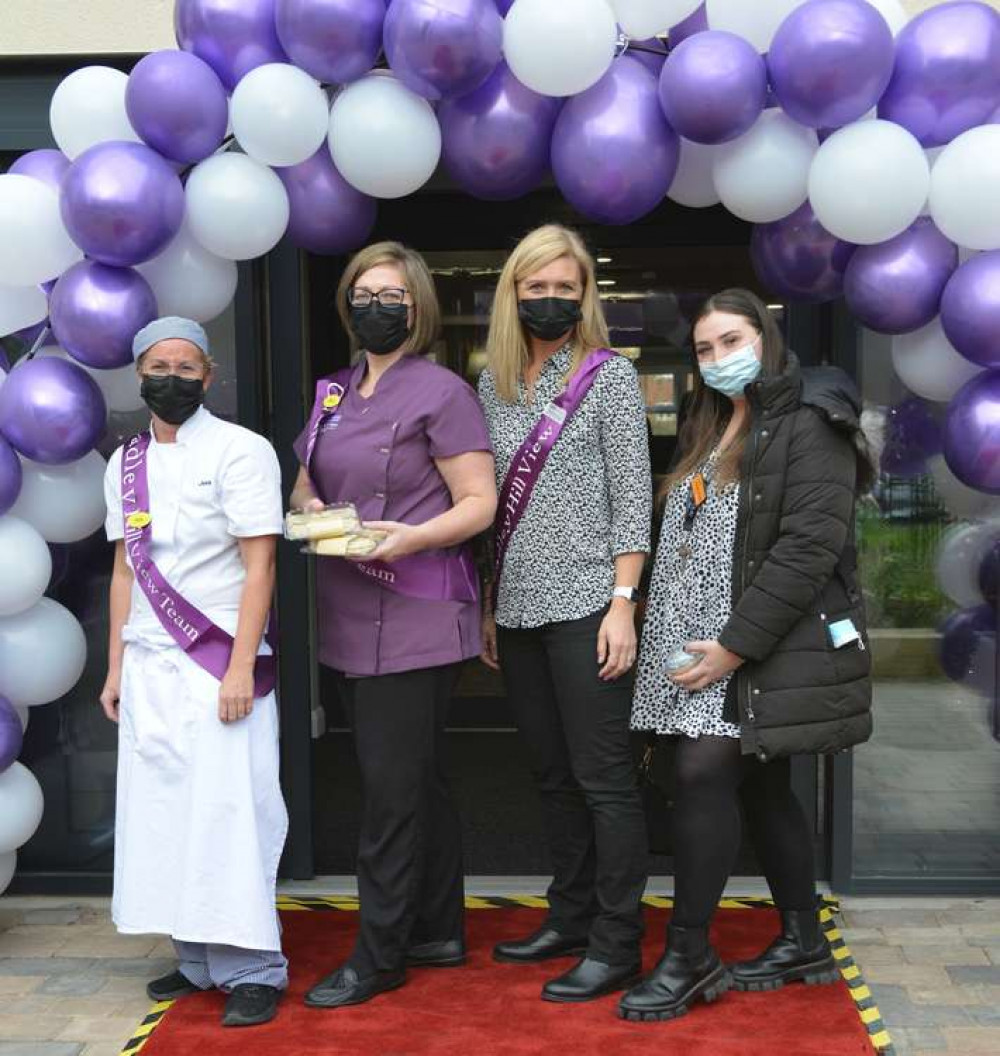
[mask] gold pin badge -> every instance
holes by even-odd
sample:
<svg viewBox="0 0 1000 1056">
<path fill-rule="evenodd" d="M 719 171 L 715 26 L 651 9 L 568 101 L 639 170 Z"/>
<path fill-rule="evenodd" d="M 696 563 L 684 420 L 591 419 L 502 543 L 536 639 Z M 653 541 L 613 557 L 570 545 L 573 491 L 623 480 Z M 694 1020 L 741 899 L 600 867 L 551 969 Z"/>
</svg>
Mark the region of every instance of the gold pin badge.
<svg viewBox="0 0 1000 1056">
<path fill-rule="evenodd" d="M 341 403 L 341 396 L 335 393 L 331 393 L 324 398 L 323 403 L 323 407 L 328 410 L 335 409 Z"/>
<path fill-rule="evenodd" d="M 135 529 L 142 529 L 146 527 L 150 524 L 152 519 L 150 513 L 143 511 L 139 511 L 129 515 L 126 522 L 128 527 Z"/>
</svg>

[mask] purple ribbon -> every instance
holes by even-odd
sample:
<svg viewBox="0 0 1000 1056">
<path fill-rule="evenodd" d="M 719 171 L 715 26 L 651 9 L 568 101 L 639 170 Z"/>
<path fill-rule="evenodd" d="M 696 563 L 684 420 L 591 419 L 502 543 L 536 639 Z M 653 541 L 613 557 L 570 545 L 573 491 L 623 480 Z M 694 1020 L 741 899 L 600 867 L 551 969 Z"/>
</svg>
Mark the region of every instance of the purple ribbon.
<svg viewBox="0 0 1000 1056">
<path fill-rule="evenodd" d="M 471 548 L 467 543 L 456 552 L 434 551 L 407 556 L 390 564 L 379 561 L 349 561 L 350 565 L 360 574 L 396 593 L 425 600 L 444 600 L 465 603 L 477 602 L 479 598 L 478 578 Z M 305 466 L 316 494 L 321 496 L 322 492 L 309 471 L 319 435 L 326 420 L 337 413 L 349 389 L 352 371 L 349 367 L 317 382 L 316 394 L 309 424 L 305 457 Z"/>
<path fill-rule="evenodd" d="M 513 457 L 500 492 L 494 530 L 494 573 L 492 601 L 495 610 L 500 579 L 509 544 L 527 508 L 531 496 L 547 460 L 566 424 L 579 408 L 592 386 L 601 367 L 617 354 L 608 349 L 595 349 L 584 361 L 565 389 L 543 411 L 541 417 Z"/>
<path fill-rule="evenodd" d="M 194 661 L 221 682 L 229 666 L 234 639 L 178 593 L 167 581 L 150 557 L 151 527 L 148 475 L 149 432 L 132 437 L 123 450 L 121 473 L 121 487 L 126 551 L 130 558 L 136 581 L 161 624 L 178 646 Z M 254 672 L 254 698 L 266 697 L 276 684 L 276 657 L 272 655 L 257 657 Z"/>
</svg>

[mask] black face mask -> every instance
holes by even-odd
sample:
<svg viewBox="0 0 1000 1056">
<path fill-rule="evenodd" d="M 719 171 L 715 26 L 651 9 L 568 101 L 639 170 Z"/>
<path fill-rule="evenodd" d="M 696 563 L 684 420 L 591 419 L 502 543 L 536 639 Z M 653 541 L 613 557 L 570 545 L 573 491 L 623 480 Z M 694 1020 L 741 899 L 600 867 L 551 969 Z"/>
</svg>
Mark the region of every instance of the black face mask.
<svg viewBox="0 0 1000 1056">
<path fill-rule="evenodd" d="M 150 411 L 163 421 L 176 426 L 181 425 L 194 415 L 203 402 L 205 393 L 203 379 L 186 379 L 172 374 L 164 376 L 143 375 L 141 383 L 140 394 Z"/>
<path fill-rule="evenodd" d="M 565 298 L 547 297 L 536 299 L 524 299 L 518 301 L 518 312 L 521 322 L 534 337 L 544 341 L 554 341 L 566 334 L 579 322 L 582 316 L 580 302 Z"/>
<path fill-rule="evenodd" d="M 402 346 L 411 334 L 408 324 L 408 309 L 406 305 L 383 306 L 373 300 L 367 308 L 352 307 L 350 311 L 350 326 L 362 349 L 376 355 L 386 355 L 394 352 Z"/>
</svg>

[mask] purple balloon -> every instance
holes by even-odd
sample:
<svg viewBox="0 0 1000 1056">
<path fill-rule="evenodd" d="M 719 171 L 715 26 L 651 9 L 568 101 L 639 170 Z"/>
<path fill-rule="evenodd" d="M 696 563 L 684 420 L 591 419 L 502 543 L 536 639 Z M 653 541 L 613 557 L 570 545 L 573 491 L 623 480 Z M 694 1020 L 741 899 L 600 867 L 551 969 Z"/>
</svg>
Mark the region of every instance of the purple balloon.
<svg viewBox="0 0 1000 1056">
<path fill-rule="evenodd" d="M 807 201 L 788 217 L 770 223 L 755 225 L 751 237 L 751 258 L 756 273 L 763 285 L 776 295 L 793 301 L 821 303 L 837 300 L 843 293 L 844 273 L 857 247 L 834 237 L 821 224 Z"/>
<path fill-rule="evenodd" d="M 908 130 L 926 147 L 942 146 L 967 130 L 987 122 L 1000 104 L 1000 14 L 980 2 L 953 2 L 930 8 L 909 22 L 897 36 L 895 65 L 891 81 L 879 105 L 879 117 L 898 123 Z"/>
<path fill-rule="evenodd" d="M 0 432 L 18 452 L 31 460 L 53 465 L 62 465 L 79 459 L 95 446 L 104 433 L 107 413 L 103 396 L 97 384 L 83 368 L 63 359 L 45 357 L 19 361 L 0 388 Z"/>
<path fill-rule="evenodd" d="M 669 30 L 668 39 L 669 46 L 672 50 L 692 36 L 709 30 L 709 25 L 706 6 L 704 3 L 691 14 Z"/>
<path fill-rule="evenodd" d="M 421 96 L 433 100 L 467 94 L 483 84 L 502 59 L 503 21 L 492 0 L 392 0 L 385 20 L 384 43 L 389 65 L 402 83 Z"/>
<path fill-rule="evenodd" d="M 321 81 L 340 84 L 355 80 L 367 73 L 374 67 L 381 50 L 386 7 L 386 0 L 276 0 L 275 11 L 277 33 L 281 44 L 293 63 Z"/>
<path fill-rule="evenodd" d="M 6 771 L 17 759 L 21 752 L 23 741 L 23 732 L 20 719 L 12 703 L 5 696 L 0 696 L 0 773 Z"/>
<path fill-rule="evenodd" d="M 767 100 L 767 72 L 765 60 L 749 42 L 735 34 L 719 31 L 708 31 L 693 36 L 672 50 L 663 68 L 659 82 L 659 99 L 667 119 L 681 136 L 701 144 L 720 144 L 736 138 L 748 130 L 764 110 Z"/>
<path fill-rule="evenodd" d="M 178 232 L 183 221 L 185 206 L 184 190 L 176 173 L 169 163 L 146 145 L 127 142 L 105 142 L 88 149 L 72 165 L 62 182 L 61 215 L 72 239 L 91 258 L 105 264 L 120 267 L 131 266 L 149 260 L 165 248 Z"/>
<path fill-rule="evenodd" d="M 184 51 L 164 50 L 145 56 L 132 71 L 127 85 L 125 101 L 130 124 L 146 143 L 164 156 L 178 163 L 192 164 L 205 159 L 216 151 L 225 139 L 228 122 L 228 100 L 224 86 L 210 66 L 195 55 Z"/>
<path fill-rule="evenodd" d="M 362 193 L 347 183 L 336 168 L 325 143 L 310 159 L 298 165 L 275 170 L 285 186 L 290 202 L 290 219 L 287 233 L 291 242 L 298 247 L 314 253 L 329 255 L 345 253 L 356 249 L 366 241 L 374 226 L 377 215 L 377 200 Z"/>
<path fill-rule="evenodd" d="M 58 149 L 39 149 L 27 153 L 19 157 L 10 167 L 9 173 L 24 175 L 40 180 L 57 191 L 60 189 L 61 181 L 71 163 Z"/>
<path fill-rule="evenodd" d="M 943 440 L 941 426 L 928 404 L 918 397 L 911 397 L 889 410 L 886 426 L 886 440 L 881 459 L 882 472 L 902 477 L 915 477 L 927 472 L 927 459 L 941 453 Z"/>
<path fill-rule="evenodd" d="M 936 227 L 930 218 L 920 218 L 903 233 L 884 243 L 859 247 L 852 257 L 845 274 L 845 295 L 847 306 L 855 317 L 868 328 L 884 334 L 902 334 L 924 327 L 939 314 L 943 290 L 958 265 L 958 249 Z"/>
<path fill-rule="evenodd" d="M 941 627 L 941 636 L 939 644 L 939 658 L 943 671 L 949 679 L 969 686 L 986 695 L 992 695 L 996 687 L 995 657 L 997 624 L 995 612 L 991 606 L 983 605 L 958 611 L 950 616 Z"/>
<path fill-rule="evenodd" d="M 229 91 L 235 88 L 240 79 L 253 69 L 264 64 L 288 62 L 287 57 L 279 42 L 275 26 L 275 0 L 176 0 L 174 19 L 175 36 L 181 49 L 194 54 L 209 64 Z"/>
<path fill-rule="evenodd" d="M 970 487 L 988 494 L 1000 495 L 1000 370 L 988 370 L 974 377 L 954 397 L 946 413 L 944 440 L 944 455 L 948 466 L 958 479 Z"/>
<path fill-rule="evenodd" d="M 464 190 L 476 197 L 488 200 L 508 200 L 520 197 L 535 189 L 548 173 L 552 133 L 564 100 L 538 94 L 519 82 L 505 63 L 501 63 L 484 85 L 468 95 L 443 101 L 438 111 L 443 141 L 442 158 L 449 173 Z"/>
<path fill-rule="evenodd" d="M 22 480 L 22 469 L 20 461 L 13 449 L 4 438 L 0 436 L 0 516 L 6 514 L 16 502 L 21 490 Z"/>
<path fill-rule="evenodd" d="M 961 354 L 972 362 L 988 367 L 1000 368 L 1000 250 L 975 255 L 959 267 L 946 286 L 941 303 L 941 321 L 948 339 Z"/>
<path fill-rule="evenodd" d="M 817 128 L 839 127 L 857 120 L 877 104 L 889 83 L 893 70 L 893 35 L 884 18 L 872 5 L 862 0 L 809 0 L 790 14 L 780 26 L 772 42 L 767 61 L 773 89 L 780 104 L 789 116 L 800 124 Z"/>
<path fill-rule="evenodd" d="M 660 76 L 665 62 L 668 56 L 668 50 L 663 41 L 656 37 L 643 40 L 630 41 L 627 52 L 631 57 L 639 61 L 656 77 Z"/>
<path fill-rule="evenodd" d="M 615 60 L 610 69 L 597 84 L 566 102 L 557 120 L 552 139 L 552 166 L 557 184 L 568 201 L 584 215 L 603 224 L 627 224 L 639 219 L 661 203 L 675 177 L 679 160 L 680 142 L 676 133 L 667 122 L 657 99 L 656 78 L 640 63 L 626 55 Z"/>
<path fill-rule="evenodd" d="M 70 268 L 59 280 L 53 293 L 50 306 L 52 327 L 57 341 L 72 357 L 91 368 L 114 369 L 132 364 L 132 341 L 137 331 L 157 317 L 157 303 L 151 287 L 140 273 L 130 268 L 116 268 L 84 260 Z"/>
</svg>

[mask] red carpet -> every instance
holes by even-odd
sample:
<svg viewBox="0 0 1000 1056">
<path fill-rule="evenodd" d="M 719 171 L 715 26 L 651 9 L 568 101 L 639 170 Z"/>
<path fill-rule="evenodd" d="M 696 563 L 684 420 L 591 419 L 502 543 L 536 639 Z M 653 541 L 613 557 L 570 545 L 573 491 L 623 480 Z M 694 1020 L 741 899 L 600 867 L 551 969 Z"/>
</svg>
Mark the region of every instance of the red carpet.
<svg viewBox="0 0 1000 1056">
<path fill-rule="evenodd" d="M 674 1053 L 689 1056 L 869 1056 L 874 1050 L 846 983 L 824 987 L 791 986 L 775 993 L 747 994 L 731 992 L 714 1005 L 700 1004 L 679 1020 L 654 1024 L 632 1024 L 617 1020 L 615 995 L 586 1005 L 568 1006 L 541 1002 L 538 992 L 546 979 L 570 967 L 572 959 L 525 967 L 496 964 L 489 954 L 495 941 L 531 932 L 542 921 L 543 910 L 526 908 L 476 909 L 468 913 L 469 962 L 464 968 L 412 970 L 404 988 L 380 996 L 364 1005 L 336 1011 L 305 1008 L 300 997 L 313 982 L 341 963 L 351 949 L 357 914 L 338 910 L 282 912 L 286 951 L 291 963 L 291 987 L 274 1022 L 258 1029 L 222 1029 L 219 1023 L 224 997 L 216 992 L 184 998 L 171 1007 L 142 1048 L 142 1056 L 244 1056 L 250 1053 L 283 1056 L 318 1053 L 342 1056 L 535 1056 L 606 1056 Z M 756 954 L 775 934 L 777 917 L 771 909 L 726 909 L 719 911 L 713 937 L 725 960 Z M 652 968 L 661 951 L 668 910 L 646 908 L 645 967 Z M 138 1039 L 125 1050 L 136 1052 Z"/>
</svg>

